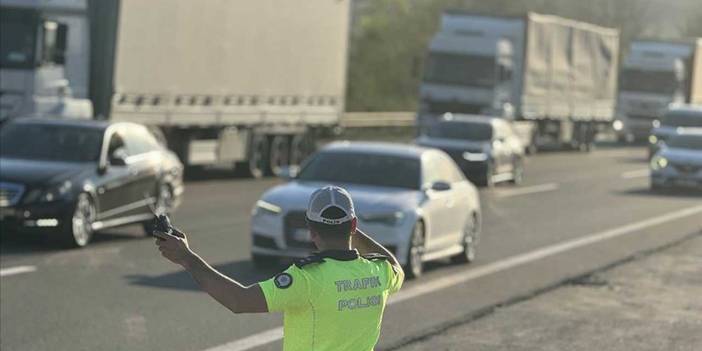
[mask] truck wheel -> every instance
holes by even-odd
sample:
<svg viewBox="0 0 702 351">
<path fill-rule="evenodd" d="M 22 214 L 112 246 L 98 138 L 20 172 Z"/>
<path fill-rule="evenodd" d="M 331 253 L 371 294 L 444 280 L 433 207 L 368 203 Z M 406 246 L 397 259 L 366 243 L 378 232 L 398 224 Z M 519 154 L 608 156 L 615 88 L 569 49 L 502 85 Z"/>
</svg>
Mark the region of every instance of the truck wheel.
<svg viewBox="0 0 702 351">
<path fill-rule="evenodd" d="M 278 135 L 273 137 L 271 141 L 270 152 L 269 164 L 268 168 L 271 174 L 277 176 L 279 175 L 282 169 L 290 164 L 290 146 L 289 141 L 287 137 Z"/>
<path fill-rule="evenodd" d="M 292 137 L 291 143 L 290 156 L 290 165 L 300 165 L 311 152 L 312 150 L 312 144 L 310 136 L 306 134 L 299 134 Z"/>
<path fill-rule="evenodd" d="M 251 140 L 248 160 L 245 164 L 247 172 L 249 176 L 257 179 L 263 177 L 268 163 L 269 147 L 266 136 L 254 134 Z"/>
</svg>

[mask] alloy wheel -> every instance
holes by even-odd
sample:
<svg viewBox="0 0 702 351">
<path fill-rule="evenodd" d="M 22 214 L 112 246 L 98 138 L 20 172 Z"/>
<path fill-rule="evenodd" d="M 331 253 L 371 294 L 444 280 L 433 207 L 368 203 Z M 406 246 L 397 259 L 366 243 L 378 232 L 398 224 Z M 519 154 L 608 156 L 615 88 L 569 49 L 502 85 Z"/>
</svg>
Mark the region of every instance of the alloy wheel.
<svg viewBox="0 0 702 351">
<path fill-rule="evenodd" d="M 82 193 L 78 197 L 75 210 L 72 217 L 71 228 L 73 244 L 78 247 L 82 247 L 88 244 L 93 234 L 93 225 L 96 215 L 96 211 L 88 194 Z"/>
</svg>

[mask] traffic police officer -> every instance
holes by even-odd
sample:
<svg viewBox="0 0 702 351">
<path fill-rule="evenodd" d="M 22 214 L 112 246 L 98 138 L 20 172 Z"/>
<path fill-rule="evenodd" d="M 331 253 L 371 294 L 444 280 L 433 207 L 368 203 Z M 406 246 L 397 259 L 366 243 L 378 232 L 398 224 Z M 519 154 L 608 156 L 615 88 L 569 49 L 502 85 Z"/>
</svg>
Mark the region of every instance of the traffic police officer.
<svg viewBox="0 0 702 351">
<path fill-rule="evenodd" d="M 306 215 L 312 239 L 319 251 L 311 256 L 297 261 L 286 270 L 270 279 L 248 287 L 217 272 L 189 248 L 186 236 L 176 230 L 173 235 L 155 232 L 159 238 L 156 242 L 163 256 L 184 267 L 207 293 L 235 313 L 266 312 L 284 312 L 284 351 L 305 350 L 354 350 L 369 351 L 373 349 L 378 340 L 383 312 L 389 295 L 399 290 L 404 280 L 404 273 L 394 255 L 356 227 L 356 217 L 352 200 L 347 191 L 339 187 L 327 186 L 312 193 Z"/>
</svg>

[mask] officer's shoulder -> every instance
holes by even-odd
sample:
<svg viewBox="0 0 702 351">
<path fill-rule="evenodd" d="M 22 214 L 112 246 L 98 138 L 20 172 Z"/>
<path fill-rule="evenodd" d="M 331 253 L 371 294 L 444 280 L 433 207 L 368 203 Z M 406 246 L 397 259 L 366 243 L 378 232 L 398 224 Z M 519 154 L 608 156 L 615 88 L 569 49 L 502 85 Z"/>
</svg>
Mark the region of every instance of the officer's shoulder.
<svg viewBox="0 0 702 351">
<path fill-rule="evenodd" d="M 374 261 L 379 260 L 385 260 L 385 261 L 389 260 L 389 256 L 378 253 L 370 253 L 362 255 L 362 257 L 368 260 Z"/>
<path fill-rule="evenodd" d="M 293 262 L 296 267 L 300 269 L 318 264 L 325 262 L 324 258 L 320 256 L 316 255 L 311 255 L 304 258 L 298 259 Z"/>
</svg>

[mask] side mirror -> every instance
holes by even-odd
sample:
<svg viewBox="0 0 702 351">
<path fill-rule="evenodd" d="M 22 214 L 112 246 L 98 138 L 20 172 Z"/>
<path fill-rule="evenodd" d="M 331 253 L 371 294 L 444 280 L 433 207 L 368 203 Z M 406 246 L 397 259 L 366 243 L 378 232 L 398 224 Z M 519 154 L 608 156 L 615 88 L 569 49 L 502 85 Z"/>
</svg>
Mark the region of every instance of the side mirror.
<svg viewBox="0 0 702 351">
<path fill-rule="evenodd" d="M 109 160 L 109 164 L 112 166 L 126 166 L 126 160 L 127 156 L 126 153 L 123 148 L 118 148 L 110 155 Z"/>
<path fill-rule="evenodd" d="M 447 191 L 451 189 L 451 184 L 447 182 L 443 181 L 437 181 L 432 184 L 431 189 L 435 191 Z"/>
<path fill-rule="evenodd" d="M 281 169 L 278 176 L 283 179 L 286 180 L 292 180 L 296 178 L 298 174 L 299 170 L 299 166 L 285 166 L 281 168 Z"/>
</svg>

